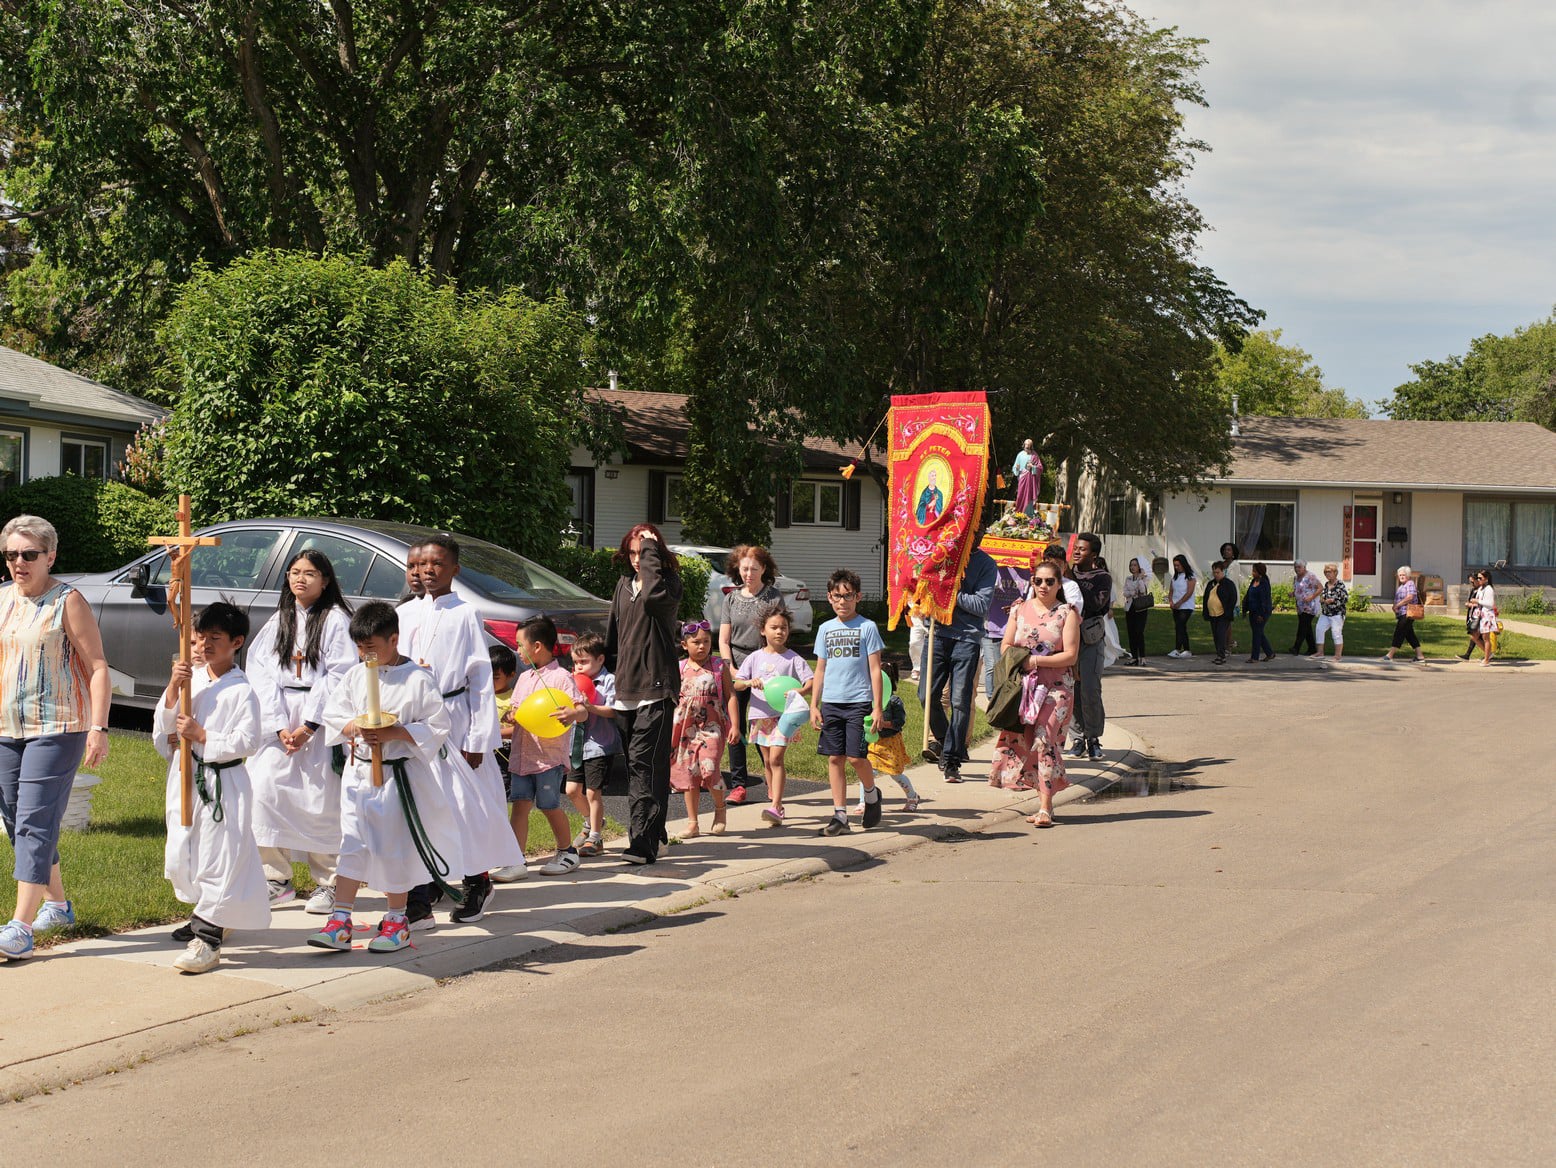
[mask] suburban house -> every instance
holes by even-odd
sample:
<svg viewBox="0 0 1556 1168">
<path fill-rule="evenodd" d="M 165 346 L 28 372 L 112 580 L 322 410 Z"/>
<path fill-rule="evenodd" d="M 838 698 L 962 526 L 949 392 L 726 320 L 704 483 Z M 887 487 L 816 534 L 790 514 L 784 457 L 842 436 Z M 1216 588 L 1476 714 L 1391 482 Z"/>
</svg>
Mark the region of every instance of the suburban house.
<svg viewBox="0 0 1556 1168">
<path fill-rule="evenodd" d="M 1399 566 L 1443 579 L 1448 607 L 1458 607 L 1468 571 L 1506 563 L 1500 584 L 1556 587 L 1556 434 L 1533 423 L 1453 422 L 1242 417 L 1235 421 L 1229 474 L 1205 481 L 1203 497 L 1194 493 L 1153 499 L 1110 477 L 1105 468 L 1089 466 L 1080 478 L 1077 527 L 1104 533 L 1104 554 L 1118 571 L 1136 554 L 1154 559 L 1183 553 L 1203 576 L 1224 541 L 1238 544 L 1241 562 L 1265 561 L 1274 580 L 1290 580 L 1293 559 L 1340 564 L 1342 577 L 1375 597 L 1390 596 Z"/>
<path fill-rule="evenodd" d="M 72 473 L 82 477 L 111 478 L 135 434 L 142 425 L 162 418 L 166 411 L 146 401 L 0 345 L 0 490 L 37 478 Z"/>
<path fill-rule="evenodd" d="M 581 542 L 597 547 L 617 546 L 633 525 L 653 521 L 671 543 L 682 542 L 679 501 L 690 438 L 683 394 L 598 388 L 590 393 L 617 409 L 624 428 L 626 452 L 598 465 L 587 450 L 573 449 L 570 477 L 574 528 L 581 533 Z M 775 498 L 770 550 L 783 572 L 819 589 L 834 569 L 847 566 L 858 572 L 866 595 L 884 594 L 885 484 L 862 466 L 847 480 L 840 473 L 858 454 L 823 439 L 805 445 L 802 474 Z"/>
</svg>

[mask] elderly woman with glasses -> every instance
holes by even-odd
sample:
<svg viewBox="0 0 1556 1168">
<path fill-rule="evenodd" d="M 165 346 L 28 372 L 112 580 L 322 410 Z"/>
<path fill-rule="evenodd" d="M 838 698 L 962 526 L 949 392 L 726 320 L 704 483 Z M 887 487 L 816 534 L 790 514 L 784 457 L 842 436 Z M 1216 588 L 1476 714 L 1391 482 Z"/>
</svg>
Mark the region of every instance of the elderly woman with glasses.
<svg viewBox="0 0 1556 1168">
<path fill-rule="evenodd" d="M 1323 571 L 1324 581 L 1319 594 L 1319 617 L 1315 631 L 1317 649 L 1309 658 L 1313 660 L 1324 659 L 1324 646 L 1326 634 L 1332 636 L 1334 643 L 1333 661 L 1339 664 L 1343 655 L 1343 628 L 1349 600 L 1348 588 L 1339 580 L 1337 564 L 1325 564 Z"/>
<path fill-rule="evenodd" d="M 33 955 L 35 934 L 75 924 L 75 912 L 63 889 L 58 847 L 62 821 L 77 768 L 98 766 L 108 754 L 107 723 L 111 698 L 110 678 L 98 628 L 87 601 L 77 590 L 51 576 L 59 543 L 56 528 L 40 517 L 24 515 L 11 519 L 0 532 L 0 543 L 12 582 L 0 589 L 0 800 L 0 813 L 15 850 L 16 903 L 13 918 L 0 929 L 0 957 L 15 961 Z"/>
<path fill-rule="evenodd" d="M 1035 564 L 1029 597 L 1012 609 L 1001 644 L 1002 653 L 1016 645 L 1027 650 L 1020 732 L 1001 732 L 994 751 L 989 784 L 1009 789 L 1038 790 L 1041 809 L 1027 821 L 1040 828 L 1053 826 L 1052 797 L 1068 785 L 1062 753 L 1065 734 L 1073 709 L 1073 669 L 1080 652 L 1080 612 L 1064 600 L 1060 565 L 1047 558 Z"/>
<path fill-rule="evenodd" d="M 1403 564 L 1396 573 L 1397 584 L 1393 606 L 1396 622 L 1390 648 L 1384 655 L 1384 661 L 1393 662 L 1397 651 L 1406 642 L 1413 648 L 1415 662 L 1423 665 L 1425 661 L 1419 639 L 1414 627 L 1414 620 L 1409 614 L 1410 606 L 1420 605 L 1420 592 L 1413 578 L 1411 568 Z"/>
</svg>

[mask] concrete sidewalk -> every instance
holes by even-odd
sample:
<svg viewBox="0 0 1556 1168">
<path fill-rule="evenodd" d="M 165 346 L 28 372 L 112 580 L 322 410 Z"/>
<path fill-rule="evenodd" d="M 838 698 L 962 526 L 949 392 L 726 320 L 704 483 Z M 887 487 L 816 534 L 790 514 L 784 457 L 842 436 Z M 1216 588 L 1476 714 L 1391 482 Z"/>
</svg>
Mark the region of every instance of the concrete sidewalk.
<svg viewBox="0 0 1556 1168">
<path fill-rule="evenodd" d="M 437 929 L 416 935 L 414 948 L 401 954 L 335 953 L 308 947 L 304 940 L 324 919 L 303 913 L 300 902 L 274 911 L 269 931 L 234 934 L 225 945 L 218 971 L 193 978 L 175 973 L 170 962 L 181 951 L 168 926 L 56 946 L 27 961 L 0 963 L 0 1099 L 15 1099 L 134 1065 L 159 1055 L 267 1027 L 309 1020 L 327 1011 L 417 992 L 447 978 L 531 954 L 584 935 L 603 933 L 714 900 L 822 873 L 865 865 L 924 843 L 986 829 L 1036 811 L 1035 793 L 1002 791 L 986 784 L 990 743 L 984 743 L 958 785 L 947 785 L 930 765 L 909 772 L 925 802 L 915 814 L 901 812 L 901 793 L 888 781 L 886 814 L 879 828 L 838 837 L 816 835 L 831 804 L 825 792 L 788 800 L 789 822 L 779 830 L 763 825 L 760 803 L 729 808 L 729 832 L 663 848 L 659 864 L 632 868 L 617 859 L 622 842 L 569 877 L 540 877 L 497 888 L 485 919 L 474 925 L 450 926 L 441 910 Z M 1100 763 L 1066 760 L 1072 786 L 1056 798 L 1056 806 L 1088 797 L 1142 761 L 1140 743 L 1124 729 L 1111 727 L 1101 740 L 1106 754 Z M 385 908 L 379 896 L 364 896 L 358 905 L 357 922 L 372 928 Z"/>
</svg>

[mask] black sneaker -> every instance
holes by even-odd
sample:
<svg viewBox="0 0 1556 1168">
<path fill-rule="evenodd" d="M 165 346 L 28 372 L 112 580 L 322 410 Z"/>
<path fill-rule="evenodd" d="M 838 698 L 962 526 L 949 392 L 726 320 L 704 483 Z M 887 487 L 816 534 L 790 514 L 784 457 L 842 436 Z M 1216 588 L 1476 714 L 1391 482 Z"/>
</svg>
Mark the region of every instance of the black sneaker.
<svg viewBox="0 0 1556 1168">
<path fill-rule="evenodd" d="M 846 819 L 841 819 L 835 815 L 831 815 L 824 826 L 819 830 L 818 834 L 830 837 L 849 833 L 851 829 Z"/>
<path fill-rule="evenodd" d="M 1087 755 L 1089 759 L 1094 761 L 1102 759 L 1103 753 L 1098 739 L 1089 739 L 1087 742 Z"/>
<path fill-rule="evenodd" d="M 643 866 L 655 863 L 655 858 L 630 848 L 621 853 L 621 860 L 630 865 Z"/>
<path fill-rule="evenodd" d="M 960 763 L 953 760 L 947 762 L 943 769 L 943 778 L 946 783 L 951 784 L 958 784 L 963 781 L 960 772 Z"/>
<path fill-rule="evenodd" d="M 1078 759 L 1087 757 L 1088 753 L 1087 740 L 1082 739 L 1076 739 L 1070 751 L 1071 756 Z"/>
<path fill-rule="evenodd" d="M 408 924 L 411 931 L 429 931 L 436 927 L 436 922 L 430 905 L 419 901 L 408 903 L 406 911 Z"/>
<path fill-rule="evenodd" d="M 941 759 L 942 748 L 940 743 L 933 740 L 930 740 L 927 746 L 923 749 L 922 754 L 924 761 L 932 763 L 939 763 Z"/>
<path fill-rule="evenodd" d="M 464 902 L 450 911 L 450 922 L 461 924 L 477 922 L 485 916 L 485 907 L 492 893 L 493 884 L 488 874 L 474 877 L 466 877 L 463 883 Z"/>
<path fill-rule="evenodd" d="M 195 936 L 193 925 L 193 921 L 191 920 L 178 927 L 173 930 L 171 935 L 173 940 L 182 944 L 186 944 L 193 940 Z"/>
<path fill-rule="evenodd" d="M 879 786 L 872 789 L 875 796 L 873 801 L 866 799 L 862 817 L 862 826 L 866 829 L 871 829 L 877 826 L 881 820 L 884 803 Z"/>
</svg>

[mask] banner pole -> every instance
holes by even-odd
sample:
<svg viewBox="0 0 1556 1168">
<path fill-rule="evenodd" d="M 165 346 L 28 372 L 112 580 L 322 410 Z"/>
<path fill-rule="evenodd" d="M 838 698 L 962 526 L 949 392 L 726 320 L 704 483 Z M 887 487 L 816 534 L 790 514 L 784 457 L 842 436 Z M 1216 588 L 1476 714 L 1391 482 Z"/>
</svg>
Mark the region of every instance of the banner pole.
<svg viewBox="0 0 1556 1168">
<path fill-rule="evenodd" d="M 933 615 L 927 617 L 929 629 L 926 657 L 919 694 L 923 713 L 923 741 L 921 745 L 921 753 L 927 751 L 930 737 L 929 697 L 925 696 L 932 693 L 932 683 L 934 658 L 935 622 Z"/>
</svg>

